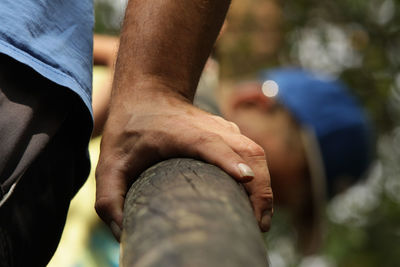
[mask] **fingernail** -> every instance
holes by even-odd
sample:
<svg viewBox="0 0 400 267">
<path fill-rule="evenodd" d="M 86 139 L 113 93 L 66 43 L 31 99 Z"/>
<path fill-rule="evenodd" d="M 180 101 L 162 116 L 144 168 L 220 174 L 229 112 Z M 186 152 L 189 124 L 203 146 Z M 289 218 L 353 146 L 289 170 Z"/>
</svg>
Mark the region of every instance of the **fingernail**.
<svg viewBox="0 0 400 267">
<path fill-rule="evenodd" d="M 118 241 L 120 241 L 121 233 L 121 229 L 115 221 L 111 221 L 110 226 L 110 228 L 113 234 Z"/>
<path fill-rule="evenodd" d="M 238 166 L 240 173 L 241 177 L 254 177 L 255 175 L 251 168 L 247 165 L 243 163 L 239 163 Z"/>
</svg>

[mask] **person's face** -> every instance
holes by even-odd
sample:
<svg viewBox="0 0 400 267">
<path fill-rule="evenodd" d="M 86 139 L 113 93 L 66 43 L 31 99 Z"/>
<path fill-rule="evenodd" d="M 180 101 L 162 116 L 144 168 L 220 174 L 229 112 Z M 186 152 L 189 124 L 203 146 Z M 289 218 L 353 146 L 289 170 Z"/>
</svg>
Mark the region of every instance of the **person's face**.
<svg viewBox="0 0 400 267">
<path fill-rule="evenodd" d="M 274 191 L 275 199 L 282 204 L 293 204 L 303 191 L 304 181 L 307 168 L 303 147 L 300 137 L 299 128 L 289 113 L 274 99 L 265 97 L 261 91 L 261 85 L 257 83 L 247 83 L 239 86 L 238 90 L 231 99 L 224 116 L 238 125 L 242 133 L 263 147 L 265 151 Z"/>
</svg>

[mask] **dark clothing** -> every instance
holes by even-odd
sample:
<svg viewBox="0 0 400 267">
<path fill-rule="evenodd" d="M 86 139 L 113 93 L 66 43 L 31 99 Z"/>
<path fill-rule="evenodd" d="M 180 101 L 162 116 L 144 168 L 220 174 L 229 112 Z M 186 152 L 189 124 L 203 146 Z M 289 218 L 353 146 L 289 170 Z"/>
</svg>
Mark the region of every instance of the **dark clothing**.
<svg viewBox="0 0 400 267">
<path fill-rule="evenodd" d="M 71 91 L 46 79 L 30 68 L 4 55 L 0 55 L 0 202 L 0 267 L 13 266 L 45 266 L 50 259 L 56 248 L 61 235 L 70 201 L 84 181 L 89 173 L 90 165 L 88 158 L 87 145 L 92 125 L 92 121 L 89 112 L 78 96 Z"/>
</svg>

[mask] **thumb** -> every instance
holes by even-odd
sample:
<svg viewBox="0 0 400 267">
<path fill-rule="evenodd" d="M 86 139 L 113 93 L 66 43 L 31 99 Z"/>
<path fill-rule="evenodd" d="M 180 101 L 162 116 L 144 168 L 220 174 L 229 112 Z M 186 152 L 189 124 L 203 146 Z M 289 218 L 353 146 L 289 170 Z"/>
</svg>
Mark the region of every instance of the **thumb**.
<svg viewBox="0 0 400 267">
<path fill-rule="evenodd" d="M 125 175 L 121 172 L 111 169 L 107 169 L 100 162 L 96 170 L 96 196 L 95 207 L 96 211 L 100 217 L 110 228 L 115 238 L 120 241 L 123 217 L 123 209 L 127 185 Z"/>
</svg>

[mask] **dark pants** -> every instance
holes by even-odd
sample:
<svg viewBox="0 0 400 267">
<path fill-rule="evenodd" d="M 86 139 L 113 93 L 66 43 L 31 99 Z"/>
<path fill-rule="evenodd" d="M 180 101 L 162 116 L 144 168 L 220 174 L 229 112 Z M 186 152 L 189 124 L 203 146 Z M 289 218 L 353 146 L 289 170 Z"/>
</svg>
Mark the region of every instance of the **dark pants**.
<svg viewBox="0 0 400 267">
<path fill-rule="evenodd" d="M 70 91 L 45 79 L 30 68 L 4 55 L 0 55 L 0 182 L 1 186 L 0 197 L 0 267 L 13 266 L 46 266 L 57 246 L 63 229 L 70 200 L 84 181 L 89 171 L 89 162 L 87 156 L 87 142 L 91 126 L 90 118 L 78 98 Z"/>
</svg>

